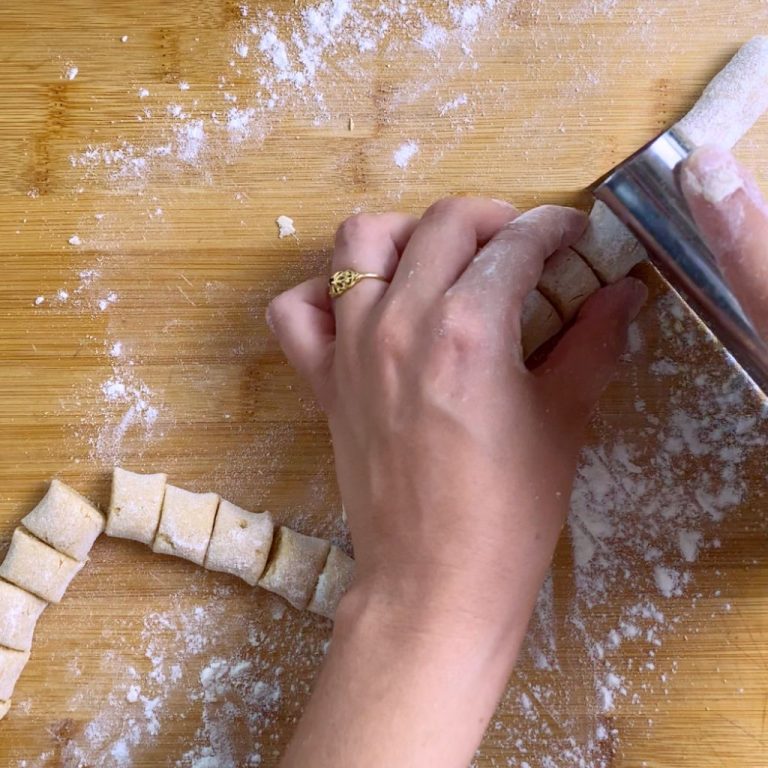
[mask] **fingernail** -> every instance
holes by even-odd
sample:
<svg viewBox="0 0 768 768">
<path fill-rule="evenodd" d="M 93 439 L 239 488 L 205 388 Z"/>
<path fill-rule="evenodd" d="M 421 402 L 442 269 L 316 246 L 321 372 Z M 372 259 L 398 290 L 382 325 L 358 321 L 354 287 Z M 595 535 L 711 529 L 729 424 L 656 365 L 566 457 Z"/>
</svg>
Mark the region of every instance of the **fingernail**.
<svg viewBox="0 0 768 768">
<path fill-rule="evenodd" d="M 499 199 L 491 198 L 492 202 L 493 202 L 502 207 L 508 209 L 512 210 L 516 210 L 514 205 L 506 201 Z"/>
</svg>

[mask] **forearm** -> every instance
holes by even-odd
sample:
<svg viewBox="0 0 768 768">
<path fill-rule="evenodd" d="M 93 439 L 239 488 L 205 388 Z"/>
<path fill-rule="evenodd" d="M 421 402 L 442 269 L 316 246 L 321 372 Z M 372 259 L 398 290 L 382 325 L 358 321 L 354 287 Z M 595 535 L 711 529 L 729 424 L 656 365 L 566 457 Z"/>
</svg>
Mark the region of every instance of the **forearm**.
<svg viewBox="0 0 768 768">
<path fill-rule="evenodd" d="M 506 685 L 525 632 L 529 607 L 522 607 L 518 617 L 493 630 L 473 622 L 471 617 L 446 619 L 442 609 L 425 605 L 416 625 L 410 611 L 402 612 L 357 590 L 350 593 L 341 603 L 329 652 L 312 697 L 282 764 L 283 768 L 358 768 L 381 768 L 438 765 L 442 768 L 467 768 Z"/>
</svg>

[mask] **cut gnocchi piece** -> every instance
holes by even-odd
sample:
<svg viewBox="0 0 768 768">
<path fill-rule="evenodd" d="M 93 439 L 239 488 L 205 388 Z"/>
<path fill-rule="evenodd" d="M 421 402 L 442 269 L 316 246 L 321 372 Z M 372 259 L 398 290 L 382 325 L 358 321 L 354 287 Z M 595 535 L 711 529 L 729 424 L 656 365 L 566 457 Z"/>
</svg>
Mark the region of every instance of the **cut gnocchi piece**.
<svg viewBox="0 0 768 768">
<path fill-rule="evenodd" d="M 11 705 L 11 701 L 9 700 L 4 701 L 0 700 L 0 721 L 4 718 L 10 709 Z"/>
<path fill-rule="evenodd" d="M 602 282 L 608 284 L 613 283 L 626 276 L 632 268 L 646 257 L 646 252 L 642 246 L 621 222 L 602 201 L 596 201 L 590 213 L 587 227 L 582 237 L 571 247 L 586 261 Z"/>
<path fill-rule="evenodd" d="M 79 493 L 61 481 L 53 479 L 47 492 L 39 504 L 22 519 L 21 524 L 37 538 L 69 557 L 79 561 L 85 561 L 96 539 L 104 530 L 105 521 L 101 512 Z"/>
<path fill-rule="evenodd" d="M 547 260 L 537 287 L 544 297 L 550 302 L 564 322 L 570 322 L 586 300 L 601 287 L 600 282 L 587 264 L 576 252 L 569 248 L 564 248 L 553 255 Z"/>
<path fill-rule="evenodd" d="M 16 684 L 30 656 L 29 651 L 21 651 L 0 647 L 0 701 L 8 702 L 11 698 Z"/>
<path fill-rule="evenodd" d="M 210 570 L 228 573 L 237 576 L 253 586 L 257 584 L 264 571 L 272 543 L 274 526 L 269 512 L 255 513 L 244 510 L 225 500 L 221 499 L 205 561 L 205 567 Z"/>
<path fill-rule="evenodd" d="M 318 580 L 312 597 L 307 607 L 310 611 L 332 620 L 339 602 L 353 581 L 355 561 L 335 545 L 331 545 L 323 570 Z"/>
<path fill-rule="evenodd" d="M 330 543 L 325 540 L 300 534 L 284 526 L 277 529 L 270 559 L 264 574 L 258 582 L 261 587 L 281 596 L 297 609 L 302 610 L 306 608 L 312 596 L 330 549 Z"/>
<path fill-rule="evenodd" d="M 10 546 L 3 562 L 0 566 L 0 577 L 37 596 L 50 603 L 59 603 L 74 576 L 82 569 L 84 563 L 69 557 L 37 539 L 21 528 L 16 528 L 13 534 Z M 0 699 L 7 698 L 0 695 Z"/>
<path fill-rule="evenodd" d="M 35 626 L 40 615 L 47 606 L 47 602 L 32 594 L 8 582 L 0 581 L 0 645 L 19 651 L 30 651 Z"/>
<path fill-rule="evenodd" d="M 556 310 L 539 291 L 534 289 L 526 297 L 523 303 L 521 318 L 521 339 L 524 359 L 528 358 L 533 352 L 557 334 L 562 328 L 563 324 Z"/>
<path fill-rule="evenodd" d="M 187 559 L 199 565 L 204 563 L 213 528 L 220 497 L 214 493 L 195 493 L 167 484 L 163 502 L 159 527 L 153 543 L 153 551 Z"/>
<path fill-rule="evenodd" d="M 141 474 L 115 467 L 113 473 L 112 489 L 106 528 L 106 535 L 134 540 L 152 546 L 159 526 L 162 506 L 166 488 L 167 475 L 163 473 Z"/>
</svg>

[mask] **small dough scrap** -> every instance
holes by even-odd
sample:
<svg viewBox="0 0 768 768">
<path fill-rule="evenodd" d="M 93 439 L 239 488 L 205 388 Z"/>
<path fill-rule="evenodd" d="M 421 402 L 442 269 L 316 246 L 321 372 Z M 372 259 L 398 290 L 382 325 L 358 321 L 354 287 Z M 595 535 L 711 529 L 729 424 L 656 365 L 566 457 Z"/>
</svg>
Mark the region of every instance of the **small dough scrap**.
<svg viewBox="0 0 768 768">
<path fill-rule="evenodd" d="M 51 603 L 59 603 L 71 581 L 85 564 L 69 557 L 35 538 L 21 528 L 15 528 L 10 546 L 3 562 L 0 566 L 0 577 Z M 0 699 L 8 698 L 0 693 Z"/>
<path fill-rule="evenodd" d="M 285 527 L 280 527 L 276 534 L 270 561 L 264 574 L 259 582 L 260 586 L 283 597 L 297 609 L 302 610 L 306 608 L 313 594 L 330 549 L 330 543 L 325 540 L 301 534 Z"/>
<path fill-rule="evenodd" d="M 4 718 L 10 709 L 11 705 L 11 701 L 9 700 L 4 701 L 0 700 L 0 721 Z"/>
<path fill-rule="evenodd" d="M 204 563 L 213 528 L 220 497 L 214 493 L 195 493 L 167 484 L 162 509 L 160 523 L 153 545 L 153 551 L 187 559 L 199 565 Z"/>
<path fill-rule="evenodd" d="M 19 651 L 30 651 L 34 629 L 39 617 L 47 605 L 45 601 L 14 585 L 4 581 L 0 581 L 0 645 Z"/>
<path fill-rule="evenodd" d="M 768 108 L 768 36 L 757 36 L 745 43 L 722 70 L 708 84 L 699 99 L 687 115 L 678 122 L 675 128 L 686 136 L 693 145 L 715 144 L 729 148 L 734 146 Z"/>
<path fill-rule="evenodd" d="M 355 561 L 335 545 L 331 546 L 325 565 L 316 585 L 314 593 L 308 606 L 308 610 L 332 620 L 339 602 L 350 586 L 352 582 L 354 574 Z"/>
<path fill-rule="evenodd" d="M 523 355 L 525 360 L 537 349 L 554 336 L 562 329 L 563 324 L 556 310 L 538 290 L 534 289 L 526 297 L 522 305 L 521 328 Z"/>
<path fill-rule="evenodd" d="M 6 648 L 0 647 L 0 701 L 9 701 L 13 693 L 16 683 L 22 672 L 30 656 L 28 651 L 19 651 Z"/>
<path fill-rule="evenodd" d="M 60 552 L 78 561 L 86 560 L 95 540 L 104 530 L 105 522 L 102 513 L 79 493 L 61 481 L 53 479 L 47 492 L 37 506 L 22 519 L 21 524 L 37 538 L 53 547 Z"/>
<path fill-rule="evenodd" d="M 604 284 L 613 283 L 626 276 L 632 268 L 646 257 L 646 252 L 642 246 L 622 223 L 602 201 L 596 201 L 590 213 L 588 225 L 584 234 L 572 247 L 587 263 Z"/>
<path fill-rule="evenodd" d="M 272 544 L 274 525 L 269 512 L 255 513 L 244 510 L 225 500 L 221 500 L 206 557 L 204 566 L 208 569 L 232 574 L 242 579 L 252 586 L 257 584 L 264 571 Z"/>
<path fill-rule="evenodd" d="M 106 528 L 106 535 L 134 540 L 152 546 L 159 526 L 161 511 L 167 483 L 167 475 L 163 473 L 149 474 L 140 474 L 114 467 L 111 497 Z"/>
<path fill-rule="evenodd" d="M 566 323 L 572 320 L 585 300 L 602 286 L 600 282 L 587 264 L 576 252 L 569 248 L 564 248 L 550 257 L 546 262 L 537 288 L 555 308 L 560 316 Z"/>
</svg>

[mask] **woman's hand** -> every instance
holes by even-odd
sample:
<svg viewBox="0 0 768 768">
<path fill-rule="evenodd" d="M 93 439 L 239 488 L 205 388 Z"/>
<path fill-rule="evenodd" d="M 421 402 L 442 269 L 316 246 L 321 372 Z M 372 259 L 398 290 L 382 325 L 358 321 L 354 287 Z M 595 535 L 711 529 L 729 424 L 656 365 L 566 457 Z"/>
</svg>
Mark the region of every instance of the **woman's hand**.
<svg viewBox="0 0 768 768">
<path fill-rule="evenodd" d="M 281 295 L 270 305 L 269 319 L 290 361 L 309 380 L 330 421 L 340 488 L 349 520 L 357 565 L 355 584 L 340 605 L 329 660 L 287 760 L 287 765 L 341 766 L 467 765 L 509 676 L 566 515 L 583 428 L 624 347 L 627 328 L 645 299 L 645 286 L 631 278 L 601 290 L 585 304 L 577 321 L 538 370 L 528 371 L 521 356 L 520 330 L 522 301 L 538 281 L 545 258 L 579 238 L 587 218 L 576 210 L 547 206 L 519 215 L 510 205 L 493 200 L 458 198 L 439 201 L 419 219 L 399 214 L 353 217 L 338 232 L 332 270 L 349 268 L 384 275 L 390 284 L 368 278 L 331 303 L 324 278 L 310 281 Z"/>
<path fill-rule="evenodd" d="M 736 161 L 727 150 L 716 147 L 703 147 L 698 149 L 687 159 L 681 174 L 681 183 L 687 201 L 698 227 L 703 233 L 715 256 L 724 275 L 745 311 L 762 337 L 768 341 L 768 208 L 752 175 Z"/>
</svg>

